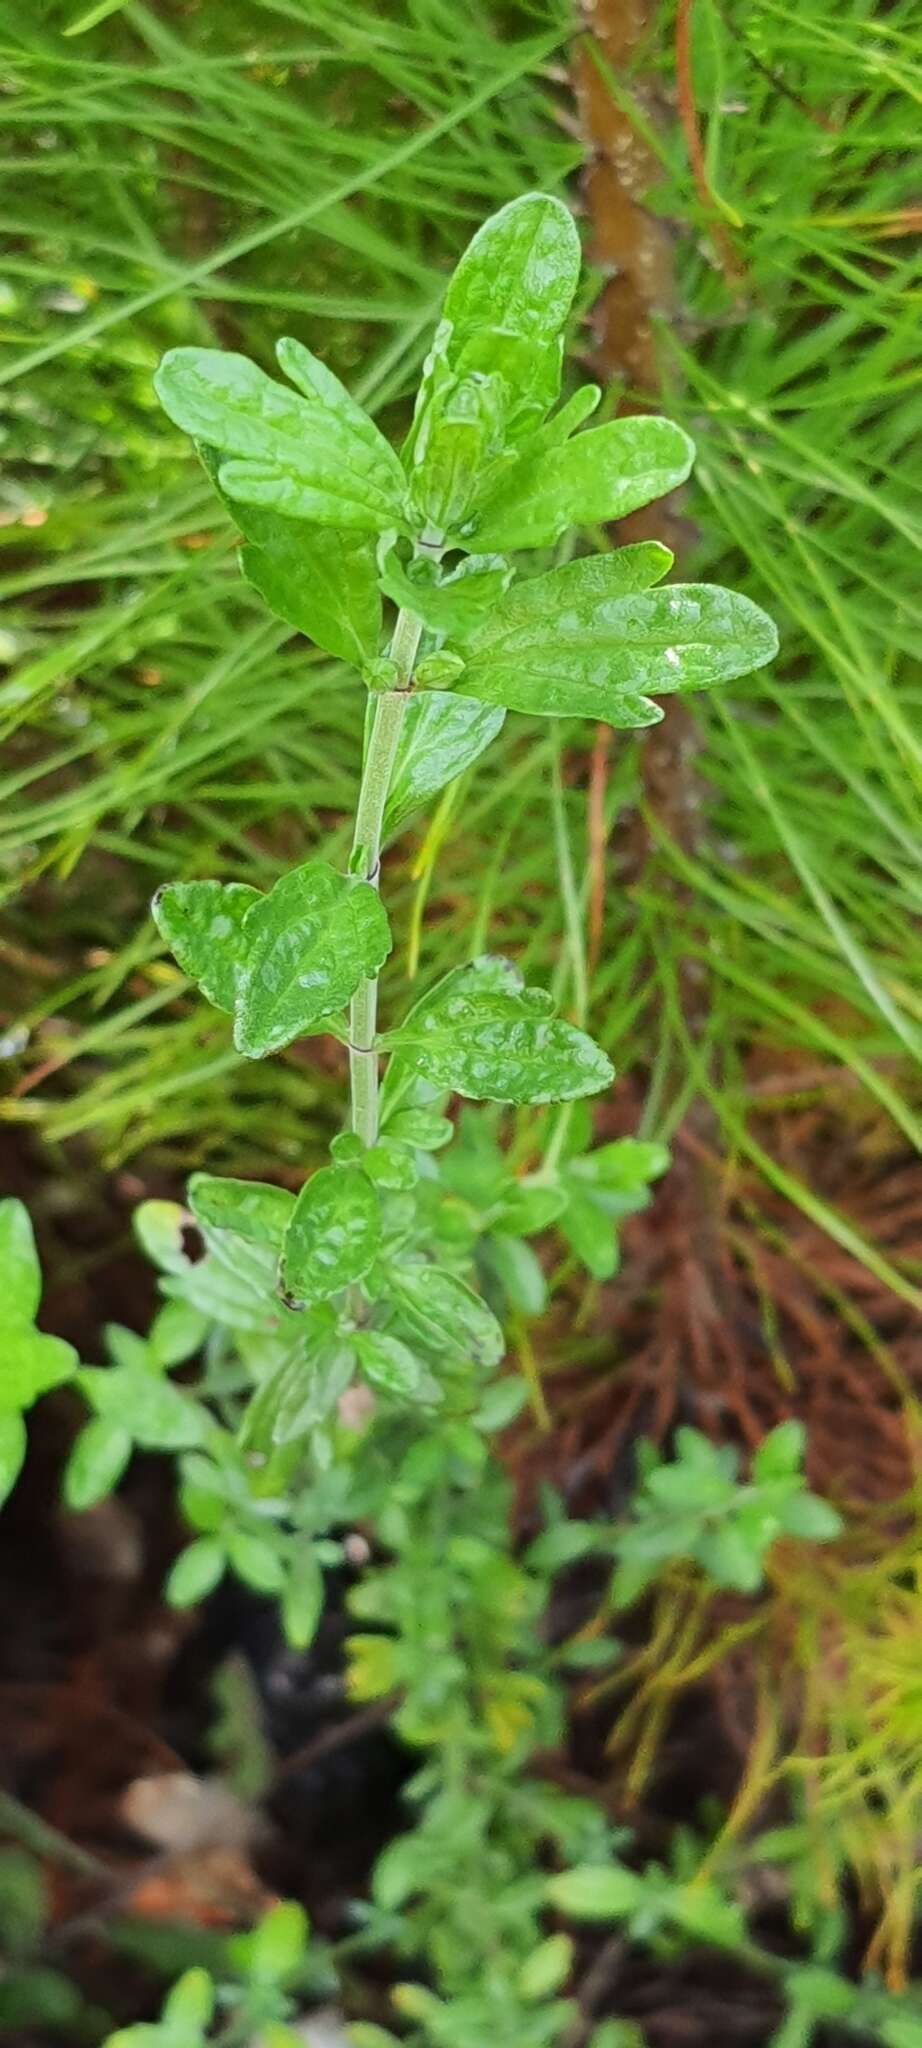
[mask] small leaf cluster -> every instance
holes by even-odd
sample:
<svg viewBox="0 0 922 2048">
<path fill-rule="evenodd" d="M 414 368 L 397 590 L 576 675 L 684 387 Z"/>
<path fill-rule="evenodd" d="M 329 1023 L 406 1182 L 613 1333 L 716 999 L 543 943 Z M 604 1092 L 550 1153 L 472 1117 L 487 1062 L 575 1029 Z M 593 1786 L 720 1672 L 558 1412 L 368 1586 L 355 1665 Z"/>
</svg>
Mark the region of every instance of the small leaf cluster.
<svg viewBox="0 0 922 2048">
<path fill-rule="evenodd" d="M 400 1983 L 393 1994 L 397 2013 L 436 2048 L 474 2048 L 488 2038 L 503 2048 L 551 2048 L 574 2017 L 574 2005 L 564 1996 L 573 1960 L 568 1938 L 547 1931 L 540 1859 L 549 1851 L 562 1860 L 609 1854 L 616 1841 L 600 1808 L 522 1774 L 532 1752 L 560 1739 L 562 1702 L 555 1666 L 559 1660 L 541 1641 L 551 1576 L 512 1556 L 507 1485 L 457 1432 L 454 1441 L 420 1439 L 398 1468 L 377 1528 L 392 1557 L 366 1574 L 351 1596 L 351 1610 L 364 1627 L 347 1642 L 350 1691 L 356 1699 L 394 1696 L 394 1725 L 406 1742 L 429 1753 L 407 1792 L 420 1818 L 386 1847 L 374 1870 L 371 1904 L 362 1913 L 366 1940 L 424 1968 L 430 1984 Z M 394 2037 L 363 2027 L 352 2030 L 356 2048 L 384 2048 Z"/>
<path fill-rule="evenodd" d="M 227 1945 L 228 1979 L 217 1984 L 209 1970 L 197 1967 L 187 1970 L 168 1993 L 159 2021 L 129 2026 L 110 2036 L 105 2048 L 206 2048 L 214 2020 L 222 2018 L 221 2040 L 243 2045 L 257 2038 L 264 2048 L 300 2048 L 301 2037 L 287 2022 L 297 2016 L 296 1990 L 310 1985 L 312 1959 L 309 1947 L 309 1927 L 302 1907 L 288 1900 L 272 1908 L 252 1932 L 232 1938 Z"/>
<path fill-rule="evenodd" d="M 834 1967 L 828 1959 L 791 1960 L 759 1945 L 749 1937 L 742 1911 L 716 1881 L 700 1872 L 673 1874 L 654 1864 L 637 1871 L 616 1858 L 602 1863 L 577 1865 L 547 1881 L 548 1902 L 565 1917 L 581 1922 L 622 1926 L 628 1939 L 667 1956 L 681 1954 L 691 1944 L 719 1949 L 772 1982 L 784 2013 L 769 2048 L 809 2048 L 816 2035 L 825 2038 L 828 2027 L 860 2042 L 875 2042 L 883 2048 L 922 2048 L 922 2005 L 914 1994 L 889 1990 L 871 1976 L 856 1984 Z"/>
<path fill-rule="evenodd" d="M 738 1480 L 739 1459 L 732 1447 L 717 1447 L 698 1430 L 685 1427 L 676 1432 L 673 1458 L 663 1460 L 652 1445 L 641 1446 L 639 1457 L 641 1479 L 628 1516 L 612 1540 L 617 1562 L 611 1593 L 615 1606 L 626 1606 L 639 1596 L 669 1562 L 682 1558 L 693 1560 L 717 1586 L 752 1594 L 763 1582 L 765 1556 L 773 1543 L 783 1535 L 819 1543 L 831 1540 L 842 1530 L 837 1510 L 808 1490 L 803 1473 L 805 1438 L 802 1426 L 792 1418 L 773 1429 L 754 1455 L 748 1482 Z"/>
</svg>

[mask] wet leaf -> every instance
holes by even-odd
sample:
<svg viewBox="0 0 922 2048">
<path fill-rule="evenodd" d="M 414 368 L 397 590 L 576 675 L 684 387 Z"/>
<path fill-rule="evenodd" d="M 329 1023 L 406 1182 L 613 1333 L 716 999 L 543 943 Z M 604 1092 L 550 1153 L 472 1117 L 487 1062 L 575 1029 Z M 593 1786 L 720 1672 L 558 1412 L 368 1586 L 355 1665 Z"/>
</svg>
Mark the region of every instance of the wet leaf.
<svg viewBox="0 0 922 2048">
<path fill-rule="evenodd" d="M 184 973 L 198 985 L 210 1003 L 224 1011 L 233 1012 L 237 978 L 244 959 L 242 924 L 247 911 L 259 900 L 259 892 L 248 885 L 207 880 L 165 884 L 155 895 L 151 907 L 156 925 Z"/>
<path fill-rule="evenodd" d="M 440 322 L 426 362 L 405 455 L 413 503 L 422 522 L 432 520 L 438 530 L 454 529 L 503 463 L 505 444 L 518 442 L 537 427 L 559 393 L 563 331 L 580 275 L 580 245 L 573 221 L 560 201 L 536 192 L 519 197 L 486 221 L 476 234 L 449 281 Z"/>
<path fill-rule="evenodd" d="M 454 1134 L 454 1127 L 449 1119 L 423 1109 L 409 1109 L 395 1112 L 387 1121 L 387 1130 L 395 1139 L 425 1152 L 437 1152 L 450 1142 Z"/>
<path fill-rule="evenodd" d="M 220 484 L 221 457 L 217 450 L 199 441 L 196 450 L 215 490 L 245 540 L 239 558 L 242 573 L 277 616 L 333 656 L 360 668 L 376 655 L 381 626 L 381 601 L 377 583 L 375 542 L 365 534 L 291 520 L 265 506 L 248 505 L 229 497 Z"/>
<path fill-rule="evenodd" d="M 727 682 L 771 660 L 778 649 L 777 633 L 771 620 L 745 596 L 713 585 L 678 585 L 623 595 L 623 569 L 616 554 L 581 560 L 524 583 L 507 595 L 468 645 L 462 688 L 464 695 L 541 716 L 585 715 L 627 728 L 656 722 L 663 714 L 644 692 L 670 693 Z M 663 553 L 653 544 L 646 545 L 654 556 Z"/>
<path fill-rule="evenodd" d="M 386 1332 L 357 1332 L 354 1341 L 356 1354 L 364 1377 L 374 1389 L 392 1397 L 411 1400 L 419 1394 L 423 1380 L 428 1378 L 426 1370 L 407 1345 Z"/>
<path fill-rule="evenodd" d="M 445 1355 L 471 1361 L 485 1369 L 496 1366 L 504 1355 L 505 1341 L 501 1327 L 483 1299 L 457 1276 L 431 1265 L 406 1265 L 389 1267 L 386 1276 L 386 1296 L 398 1308 L 403 1321 L 416 1332 L 423 1343 Z"/>
<path fill-rule="evenodd" d="M 297 1347 L 254 1392 L 239 1432 L 239 1439 L 244 1449 L 264 1451 L 291 1442 L 326 1419 L 349 1384 L 355 1364 L 352 1350 L 339 1333 L 336 1318 L 325 1302 L 307 1311 L 298 1321 L 302 1337 Z"/>
<path fill-rule="evenodd" d="M 454 348 L 459 350 L 485 329 L 513 335 L 538 347 L 551 336 L 559 335 L 567 319 L 579 279 L 581 260 L 580 240 L 571 215 L 561 201 L 542 193 L 526 193 L 499 209 L 477 230 L 448 283 L 442 315 L 451 324 Z"/>
<path fill-rule="evenodd" d="M 464 981 L 465 969 L 448 978 L 428 1008 L 417 1008 L 400 1028 L 389 1034 L 385 1043 L 431 1083 L 474 1099 L 526 1103 L 570 1100 L 609 1087 L 615 1073 L 606 1055 L 583 1031 L 549 1014 L 542 991 L 486 989 Z"/>
<path fill-rule="evenodd" d="M 506 551 L 551 546 L 571 527 L 598 525 L 616 520 L 664 495 L 687 478 L 694 459 L 694 446 L 680 427 L 653 414 L 619 419 L 532 454 L 526 449 L 469 522 L 468 530 L 478 549 Z"/>
<path fill-rule="evenodd" d="M 437 562 L 424 554 L 404 565 L 392 547 L 384 555 L 379 574 L 380 588 L 397 605 L 412 612 L 432 632 L 457 638 L 468 635 L 498 600 L 512 579 L 512 570 L 501 555 L 468 555 L 450 575 L 442 576 Z"/>
<path fill-rule="evenodd" d="M 280 1270 L 280 1281 L 286 1296 L 297 1303 L 326 1300 L 365 1277 L 377 1255 L 381 1230 L 379 1200 L 373 1187 L 362 1173 L 353 1168 L 326 1167 L 309 1180 L 298 1197 L 283 1243 Z"/>
<path fill-rule="evenodd" d="M 360 669 L 376 656 L 381 626 L 381 609 L 373 545 L 354 533 L 292 521 L 260 509 L 259 517 L 272 521 L 276 531 L 261 546 L 248 542 L 239 553 L 242 572 L 275 614 L 329 654 Z"/>
<path fill-rule="evenodd" d="M 376 975 L 391 947 L 387 917 L 376 890 L 366 883 L 349 880 L 318 859 L 287 873 L 247 911 L 243 931 L 247 962 L 239 983 L 235 1015 L 235 1044 L 248 1058 L 261 1058 L 322 1025 L 324 1019 L 347 1003 L 363 979 Z"/>
<path fill-rule="evenodd" d="M 191 1212 L 199 1223 L 230 1231 L 252 1243 L 268 1246 L 278 1252 L 295 1204 L 295 1197 L 285 1189 L 271 1184 L 197 1173 L 190 1178 L 187 1191 Z"/>
<path fill-rule="evenodd" d="M 408 1013 L 401 1028 L 413 1034 L 431 1012 L 439 1008 L 456 991 L 519 991 L 523 985 L 521 976 L 512 962 L 499 955 L 481 955 L 463 966 L 452 969 L 419 998 Z M 381 1090 L 380 1111 L 382 1125 L 392 1128 L 391 1119 L 398 1110 L 424 1108 L 428 1113 L 448 1091 L 425 1079 L 411 1051 L 405 1055 L 394 1048 L 388 1061 Z"/>
<path fill-rule="evenodd" d="M 162 404 L 175 424 L 220 454 L 219 483 L 231 498 L 269 507 L 291 519 L 377 532 L 402 523 L 405 483 L 399 461 L 382 435 L 333 374 L 295 340 L 281 340 L 277 352 L 282 369 L 301 387 L 298 394 L 265 375 L 255 364 L 237 353 L 197 348 L 177 348 L 166 353 L 153 381 Z"/>
<path fill-rule="evenodd" d="M 505 710 L 494 705 L 478 704 L 463 696 L 429 691 L 411 698 L 405 710 L 396 760 L 384 815 L 384 835 L 390 839 L 416 811 L 478 759 L 503 726 Z"/>
</svg>

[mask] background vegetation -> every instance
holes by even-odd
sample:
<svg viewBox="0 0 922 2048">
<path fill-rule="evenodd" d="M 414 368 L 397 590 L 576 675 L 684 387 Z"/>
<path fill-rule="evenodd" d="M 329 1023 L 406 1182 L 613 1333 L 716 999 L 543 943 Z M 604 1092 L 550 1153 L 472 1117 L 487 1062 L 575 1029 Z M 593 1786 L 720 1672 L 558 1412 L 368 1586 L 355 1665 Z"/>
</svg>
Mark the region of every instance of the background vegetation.
<svg viewBox="0 0 922 2048">
<path fill-rule="evenodd" d="M 788 1412 L 807 1419 L 814 1477 L 841 1502 L 869 1503 L 844 1562 L 796 1579 L 779 1567 L 746 1677 L 725 1659 L 725 1614 L 692 1612 L 670 1586 L 612 1765 L 641 1790 L 677 1691 L 707 1663 L 742 1706 L 740 1801 L 722 1855 L 780 1773 L 783 1752 L 829 1757 L 828 1870 L 846 1863 L 864 1889 L 873 1959 L 904 1972 L 914 1903 L 922 1724 L 908 1644 L 919 1621 L 916 1465 L 922 1200 L 913 1161 L 919 1138 L 918 497 L 906 457 L 919 433 L 919 255 L 912 159 L 922 81 L 912 0 L 650 6 L 606 0 L 582 26 L 565 6 L 234 0 L 182 5 L 52 3 L 6 13 L 0 114 L 7 245 L 0 284 L 2 871 L 5 933 L 3 1110 L 13 1183 L 27 1192 L 63 1275 L 62 1316 L 87 1322 L 140 1188 L 173 1191 L 190 1166 L 300 1173 L 338 1112 L 339 1076 L 296 1050 L 265 1068 L 238 1060 L 222 1020 L 189 995 L 145 914 L 151 890 L 168 874 L 269 878 L 351 810 L 357 779 L 360 703 L 330 662 L 284 632 L 237 579 L 232 536 L 152 395 L 151 372 L 164 346 L 212 339 L 268 362 L 274 334 L 292 330 L 333 364 L 390 430 L 403 420 L 447 269 L 487 211 L 533 185 L 569 194 L 597 262 L 572 340 L 573 357 L 603 366 L 609 405 L 660 402 L 698 441 L 695 481 L 667 516 L 689 571 L 746 589 L 780 621 L 777 666 L 671 720 L 660 749 L 512 721 L 488 757 L 425 818 L 388 876 L 401 937 L 393 973 L 428 982 L 466 950 L 500 947 L 586 1017 L 623 1076 L 605 1125 L 672 1141 L 677 1165 L 611 1287 L 579 1285 L 565 1264 L 551 1317 L 519 1345 L 536 1404 L 510 1455 L 524 1494 L 539 1472 L 604 1493 L 619 1446 L 638 1425 L 664 1433 L 678 1415 L 749 1445 Z M 842 1764 L 872 1727 L 877 1748 L 862 1782 Z M 786 1702 L 784 1673 L 813 1672 L 811 1696 Z"/>
</svg>

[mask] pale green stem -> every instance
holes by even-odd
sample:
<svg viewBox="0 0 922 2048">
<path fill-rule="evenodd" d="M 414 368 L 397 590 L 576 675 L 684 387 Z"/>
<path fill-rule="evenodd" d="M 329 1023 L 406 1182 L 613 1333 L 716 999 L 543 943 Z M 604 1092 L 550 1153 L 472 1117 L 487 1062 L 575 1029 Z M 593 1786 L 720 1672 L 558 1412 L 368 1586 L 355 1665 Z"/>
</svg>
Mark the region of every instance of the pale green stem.
<svg viewBox="0 0 922 2048">
<path fill-rule="evenodd" d="M 399 612 L 389 653 L 399 672 L 394 688 L 376 695 L 356 814 L 352 850 L 352 875 L 378 888 L 383 817 L 423 624 L 409 612 Z M 376 976 L 361 983 L 351 1001 L 349 1025 L 351 1110 L 351 1127 L 366 1146 L 374 1145 L 377 1135 L 378 1103 L 378 1056 L 375 1046 L 377 1014 L 378 981 Z"/>
</svg>

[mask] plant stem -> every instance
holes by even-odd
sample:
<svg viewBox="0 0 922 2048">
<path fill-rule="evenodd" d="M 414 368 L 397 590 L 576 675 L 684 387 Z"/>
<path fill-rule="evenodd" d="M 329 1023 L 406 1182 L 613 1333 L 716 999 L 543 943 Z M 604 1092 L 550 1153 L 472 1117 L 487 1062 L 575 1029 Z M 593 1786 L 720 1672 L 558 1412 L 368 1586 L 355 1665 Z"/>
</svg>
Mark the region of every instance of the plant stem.
<svg viewBox="0 0 922 2048">
<path fill-rule="evenodd" d="M 395 687 L 376 696 L 363 767 L 352 845 L 352 874 L 378 888 L 381 840 L 385 806 L 423 624 L 411 612 L 399 611 L 389 654 L 399 669 Z M 378 977 L 362 982 L 352 999 L 349 1018 L 351 1127 L 367 1147 L 376 1143 L 378 1102 L 378 1055 L 375 1048 Z"/>
</svg>

